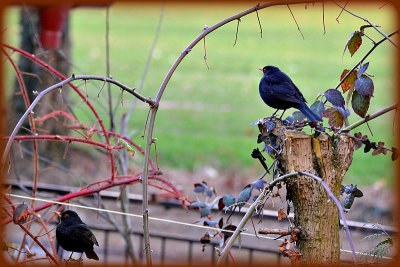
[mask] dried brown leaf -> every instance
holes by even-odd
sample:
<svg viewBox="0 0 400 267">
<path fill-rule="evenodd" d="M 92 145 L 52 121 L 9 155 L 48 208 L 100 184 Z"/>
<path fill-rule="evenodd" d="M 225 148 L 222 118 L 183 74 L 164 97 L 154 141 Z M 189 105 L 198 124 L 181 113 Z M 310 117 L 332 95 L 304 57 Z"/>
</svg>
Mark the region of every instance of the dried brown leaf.
<svg viewBox="0 0 400 267">
<path fill-rule="evenodd" d="M 282 207 L 281 207 L 278 212 L 278 221 L 280 221 L 284 218 L 287 217 L 287 214 L 284 212 Z"/>
</svg>

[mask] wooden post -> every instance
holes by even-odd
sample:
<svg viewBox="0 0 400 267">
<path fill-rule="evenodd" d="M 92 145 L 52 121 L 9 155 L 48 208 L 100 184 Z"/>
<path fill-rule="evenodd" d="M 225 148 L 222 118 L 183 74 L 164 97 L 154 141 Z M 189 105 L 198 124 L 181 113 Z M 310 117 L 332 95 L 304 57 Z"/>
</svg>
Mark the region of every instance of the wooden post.
<svg viewBox="0 0 400 267">
<path fill-rule="evenodd" d="M 286 179 L 287 200 L 293 203 L 295 216 L 294 221 L 295 226 L 303 231 L 297 243 L 297 247 L 302 256 L 302 262 L 308 264 L 317 263 L 338 263 L 340 259 L 339 224 L 339 212 L 335 203 L 331 200 L 321 184 L 305 175 Z M 276 122 L 277 126 L 272 133 L 277 136 L 277 143 L 280 152 L 277 157 L 278 161 L 278 170 L 281 175 L 298 171 L 305 171 L 321 177 L 338 199 L 343 177 L 351 165 L 354 149 L 353 139 L 344 134 L 339 135 L 334 141 L 327 133 L 322 133 L 315 137 L 298 130 L 289 130 Z"/>
</svg>

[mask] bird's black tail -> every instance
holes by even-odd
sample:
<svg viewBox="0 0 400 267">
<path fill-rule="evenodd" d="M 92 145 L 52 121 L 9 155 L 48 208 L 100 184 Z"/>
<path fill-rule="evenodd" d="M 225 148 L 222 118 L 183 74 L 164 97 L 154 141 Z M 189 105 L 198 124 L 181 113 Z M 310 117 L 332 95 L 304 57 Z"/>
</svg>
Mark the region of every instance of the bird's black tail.
<svg viewBox="0 0 400 267">
<path fill-rule="evenodd" d="M 86 251 L 85 250 L 86 257 L 89 259 L 93 259 L 98 261 L 99 259 L 99 258 L 95 252 L 93 251 L 95 250 L 88 251 L 90 250 Z"/>
<path fill-rule="evenodd" d="M 321 117 L 315 113 L 305 104 L 298 109 L 307 117 L 309 121 L 317 122 L 318 121 L 323 121 Z"/>
</svg>

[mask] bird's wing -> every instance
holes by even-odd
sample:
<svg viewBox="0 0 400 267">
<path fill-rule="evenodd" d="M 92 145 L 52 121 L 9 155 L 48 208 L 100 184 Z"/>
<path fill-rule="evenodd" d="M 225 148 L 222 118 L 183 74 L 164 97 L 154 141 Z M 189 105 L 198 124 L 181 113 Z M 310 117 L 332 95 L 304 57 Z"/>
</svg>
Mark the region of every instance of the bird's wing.
<svg viewBox="0 0 400 267">
<path fill-rule="evenodd" d="M 279 82 L 281 83 L 272 84 L 272 88 L 273 94 L 279 95 L 279 98 L 288 102 L 290 102 L 294 104 L 299 104 L 302 102 L 296 96 L 296 88 L 292 83 L 286 82 Z"/>
<path fill-rule="evenodd" d="M 306 104 L 307 102 L 300 90 L 298 89 L 296 85 L 292 82 L 292 84 L 295 88 L 296 92 L 301 98 Z"/>
<path fill-rule="evenodd" d="M 302 104 L 303 100 L 305 103 L 305 99 L 304 97 L 300 91 L 290 78 L 284 73 L 282 72 L 278 72 L 280 73 L 274 73 L 275 75 L 268 76 L 267 79 L 267 83 L 269 83 L 272 88 L 273 93 L 279 95 L 281 99 L 286 101 L 291 102 L 294 104 Z"/>
<path fill-rule="evenodd" d="M 99 246 L 96 238 L 94 235 L 87 226 L 86 224 L 79 224 L 74 230 L 74 232 L 82 237 L 93 245 L 94 244 L 98 246 Z"/>
</svg>

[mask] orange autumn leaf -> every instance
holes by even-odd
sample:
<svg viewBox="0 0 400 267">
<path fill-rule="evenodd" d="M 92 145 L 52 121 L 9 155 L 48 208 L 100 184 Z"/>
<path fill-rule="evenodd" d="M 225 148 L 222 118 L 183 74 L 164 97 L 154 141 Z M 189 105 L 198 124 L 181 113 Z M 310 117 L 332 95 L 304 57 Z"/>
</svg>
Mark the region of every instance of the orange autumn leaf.
<svg viewBox="0 0 400 267">
<path fill-rule="evenodd" d="M 343 92 L 344 93 L 350 89 L 354 86 L 355 86 L 355 82 L 357 79 L 357 72 L 355 69 L 351 74 L 350 73 L 344 81 L 343 81 L 341 85 Z M 342 72 L 340 79 L 341 81 L 347 74 L 350 70 L 346 69 Z"/>
</svg>

